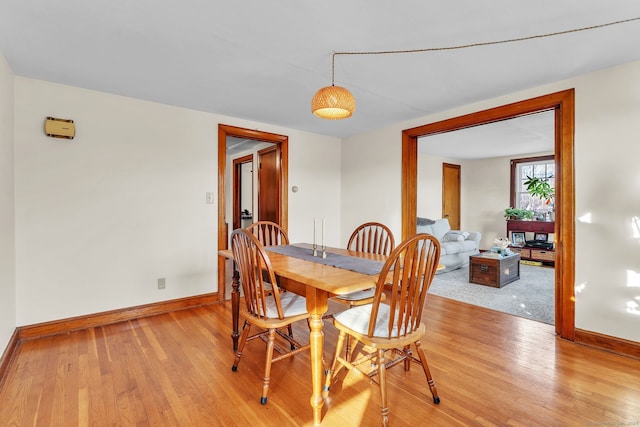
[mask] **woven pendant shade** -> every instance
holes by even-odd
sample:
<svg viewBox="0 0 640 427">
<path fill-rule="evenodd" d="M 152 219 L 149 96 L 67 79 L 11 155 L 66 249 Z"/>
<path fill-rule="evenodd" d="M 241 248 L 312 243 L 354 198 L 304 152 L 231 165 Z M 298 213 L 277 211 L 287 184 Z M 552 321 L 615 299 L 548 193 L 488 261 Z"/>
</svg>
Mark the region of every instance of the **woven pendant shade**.
<svg viewBox="0 0 640 427">
<path fill-rule="evenodd" d="M 319 89 L 314 96 L 311 105 L 313 114 L 319 117 L 327 119 L 341 119 L 350 117 L 353 113 L 355 109 L 355 100 L 352 94 L 346 89 L 342 87 L 333 85 Z"/>
</svg>

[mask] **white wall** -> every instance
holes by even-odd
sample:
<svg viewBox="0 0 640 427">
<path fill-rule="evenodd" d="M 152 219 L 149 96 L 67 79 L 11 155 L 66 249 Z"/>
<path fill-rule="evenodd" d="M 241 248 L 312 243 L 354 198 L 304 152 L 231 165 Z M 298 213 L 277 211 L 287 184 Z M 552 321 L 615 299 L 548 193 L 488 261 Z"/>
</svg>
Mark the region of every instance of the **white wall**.
<svg viewBox="0 0 640 427">
<path fill-rule="evenodd" d="M 289 187 L 288 192 L 289 214 L 289 225 L 288 232 L 291 243 L 313 242 L 313 223 L 315 217 L 320 222 L 321 218 L 326 218 L 326 245 L 339 247 L 343 238 L 341 231 L 341 143 L 339 139 L 308 134 L 306 138 L 294 141 L 289 137 Z M 298 186 L 298 191 L 294 193 L 290 188 Z M 320 235 L 318 229 L 318 240 Z"/>
<path fill-rule="evenodd" d="M 575 154 L 576 196 L 576 327 L 640 342 L 640 236 L 634 220 L 640 216 L 640 145 L 637 140 L 640 133 L 640 61 L 587 75 L 576 80 L 576 150 Z"/>
<path fill-rule="evenodd" d="M 443 163 L 461 164 L 461 161 L 431 155 L 421 154 L 419 151 L 417 165 L 417 216 L 422 218 L 437 219 L 442 218 L 442 185 Z M 460 226 L 465 226 L 462 222 Z"/>
<path fill-rule="evenodd" d="M 506 224 L 504 216 L 504 209 L 510 206 L 510 157 L 500 157 L 485 159 L 464 161 L 462 169 L 462 178 L 461 205 L 463 223 L 466 230 L 479 230 L 482 234 L 480 249 L 489 249 L 494 246 L 494 238 L 499 237 L 506 237 Z"/>
<path fill-rule="evenodd" d="M 298 240 L 310 240 L 313 215 L 323 215 L 339 228 L 339 206 L 324 201 L 338 200 L 340 192 L 340 140 L 257 123 L 25 78 L 17 77 L 15 92 L 15 141 L 17 325 L 25 325 L 217 291 L 217 204 L 206 204 L 205 193 L 217 190 L 217 125 L 221 123 L 289 135 L 289 185 L 298 184 L 302 191 L 289 195 L 290 235 Z M 46 137 L 42 127 L 46 116 L 74 119 L 77 130 L 77 137 L 70 141 Z M 338 228 L 326 232 L 329 244 L 339 244 Z M 166 290 L 157 290 L 157 280 L 166 277 Z"/>
<path fill-rule="evenodd" d="M 401 184 L 400 167 L 402 160 L 400 146 L 396 144 L 400 136 L 393 127 L 358 135 L 346 139 L 347 143 L 342 143 L 342 180 L 341 184 L 342 192 L 340 201 L 341 207 L 341 245 L 345 246 L 353 230 L 362 223 L 372 221 L 380 221 L 391 228 L 397 243 L 401 235 L 401 227 L 400 192 Z"/>
<path fill-rule="evenodd" d="M 4 56 L 0 53 L 0 350 L 1 355 L 16 327 L 15 253 L 14 218 L 15 201 L 14 194 L 14 76 Z"/>
<path fill-rule="evenodd" d="M 241 212 L 245 210 L 249 212 L 253 215 L 253 213 L 257 208 L 257 203 L 254 202 L 254 195 L 258 195 L 257 186 L 254 186 L 253 180 L 255 175 L 257 179 L 257 170 L 254 174 L 254 168 L 255 161 L 250 164 L 244 164 L 240 166 L 241 172 L 241 186 L 240 195 L 241 193 L 240 208 Z M 254 187 L 257 189 L 254 191 Z"/>
<path fill-rule="evenodd" d="M 393 225 L 395 234 L 400 235 L 401 185 L 401 131 L 405 129 L 570 88 L 576 88 L 575 173 L 576 225 L 576 327 L 582 329 L 634 341 L 640 341 L 640 234 L 634 234 L 633 220 L 640 215 L 640 169 L 638 165 L 640 146 L 637 141 L 640 130 L 640 69 L 640 61 L 616 67 L 420 118 L 347 138 L 343 142 L 342 168 L 343 172 L 342 215 L 344 226 L 361 222 L 375 213 L 383 222 Z M 376 163 L 376 175 L 372 167 L 362 165 L 368 161 Z M 386 164 L 381 164 L 377 159 L 386 159 Z M 381 210 L 379 200 L 385 200 Z M 588 215 L 590 220 L 578 220 Z"/>
</svg>

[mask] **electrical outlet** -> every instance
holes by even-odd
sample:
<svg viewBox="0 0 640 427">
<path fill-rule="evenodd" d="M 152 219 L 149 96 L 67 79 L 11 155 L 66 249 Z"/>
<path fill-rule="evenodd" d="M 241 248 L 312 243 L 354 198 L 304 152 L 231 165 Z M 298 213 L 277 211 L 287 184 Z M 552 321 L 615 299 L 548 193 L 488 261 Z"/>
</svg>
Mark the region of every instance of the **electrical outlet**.
<svg viewBox="0 0 640 427">
<path fill-rule="evenodd" d="M 164 278 L 159 278 L 157 282 L 157 285 L 158 289 L 165 289 L 166 285 L 166 279 Z"/>
</svg>

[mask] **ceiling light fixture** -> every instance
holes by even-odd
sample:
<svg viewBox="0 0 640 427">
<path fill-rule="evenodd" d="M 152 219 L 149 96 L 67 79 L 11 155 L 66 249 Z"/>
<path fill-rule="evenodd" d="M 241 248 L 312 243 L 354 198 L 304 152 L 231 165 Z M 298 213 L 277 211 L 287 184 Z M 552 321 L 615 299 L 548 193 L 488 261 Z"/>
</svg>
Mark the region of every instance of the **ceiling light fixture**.
<svg viewBox="0 0 640 427">
<path fill-rule="evenodd" d="M 318 90 L 312 99 L 311 105 L 313 114 L 322 118 L 336 120 L 350 117 L 353 113 L 355 109 L 355 100 L 352 94 L 346 88 L 339 86 L 335 86 L 334 81 L 334 66 L 336 53 L 334 52 L 332 56 L 332 75 L 331 86 L 324 87 Z"/>
<path fill-rule="evenodd" d="M 317 116 L 323 118 L 336 120 L 351 117 L 355 109 L 355 99 L 351 93 L 345 88 L 334 84 L 335 65 L 335 59 L 336 55 L 375 55 L 409 53 L 417 53 L 437 51 L 453 50 L 484 46 L 502 44 L 537 39 L 606 27 L 634 21 L 639 21 L 640 17 L 627 19 L 603 24 L 550 33 L 496 41 L 482 42 L 455 46 L 405 50 L 377 51 L 371 51 L 333 52 L 332 57 L 332 65 L 331 86 L 324 87 L 317 91 L 312 99 L 311 105 L 312 113 Z"/>
</svg>

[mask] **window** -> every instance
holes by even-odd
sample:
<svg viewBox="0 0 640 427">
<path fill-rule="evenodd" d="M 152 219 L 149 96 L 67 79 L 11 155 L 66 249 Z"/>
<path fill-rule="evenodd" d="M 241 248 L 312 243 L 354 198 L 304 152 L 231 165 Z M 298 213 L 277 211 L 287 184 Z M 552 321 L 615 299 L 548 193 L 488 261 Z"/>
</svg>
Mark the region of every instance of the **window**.
<svg viewBox="0 0 640 427">
<path fill-rule="evenodd" d="M 511 206 L 517 208 L 530 210 L 543 215 L 554 210 L 553 202 L 548 203 L 538 197 L 532 197 L 527 190 L 524 184 L 528 179 L 528 177 L 534 177 L 548 180 L 550 185 L 555 188 L 555 163 L 554 156 L 543 156 L 521 159 L 513 159 L 511 162 L 511 175 L 512 183 Z"/>
</svg>

